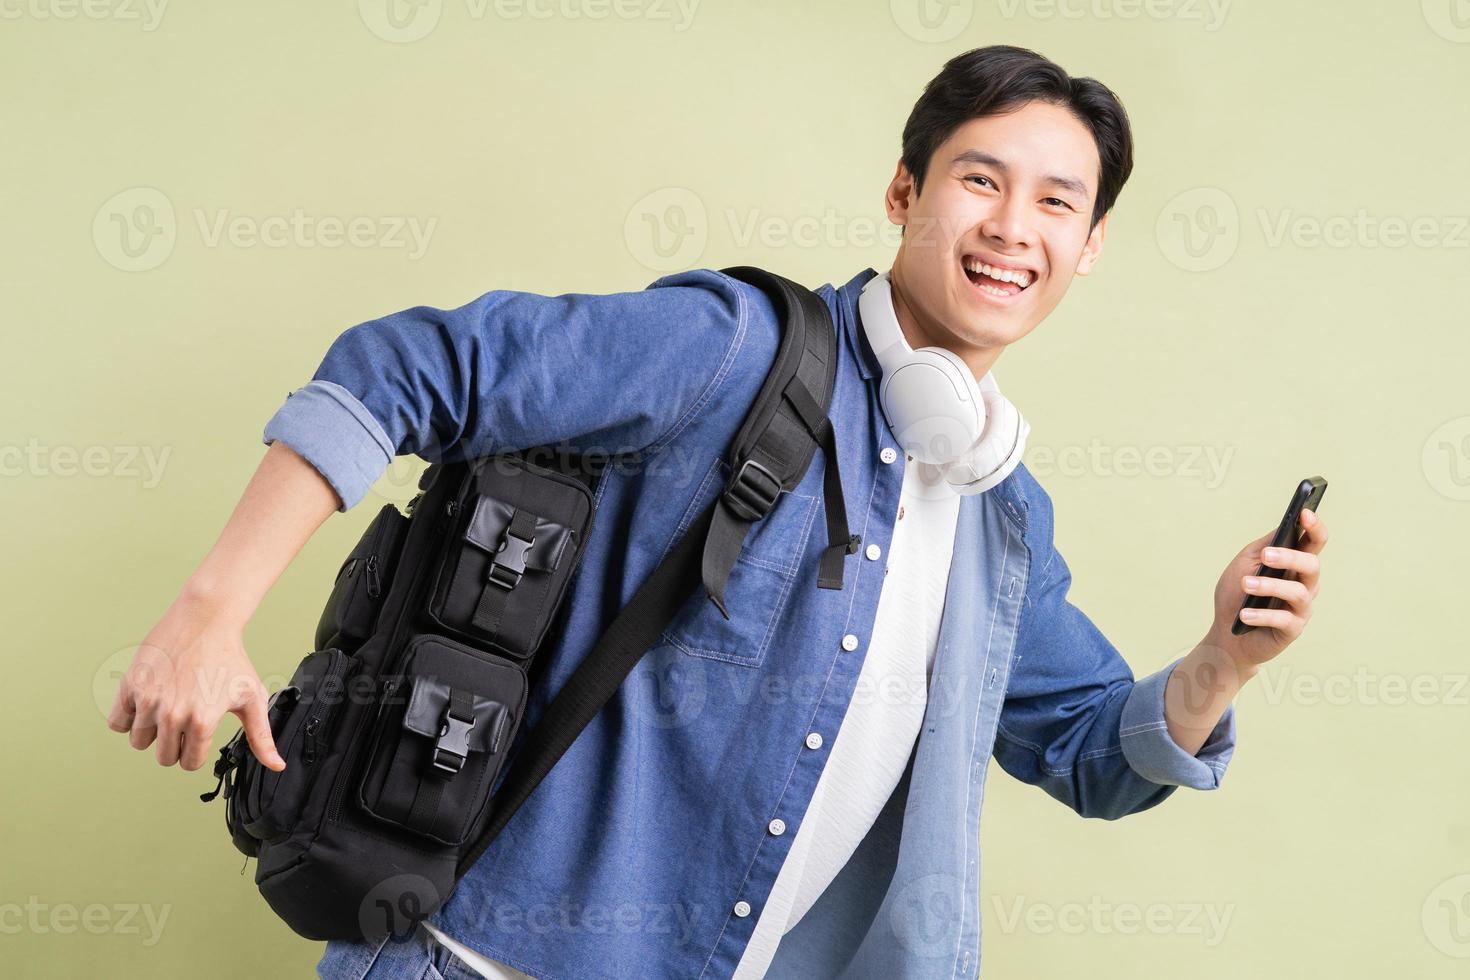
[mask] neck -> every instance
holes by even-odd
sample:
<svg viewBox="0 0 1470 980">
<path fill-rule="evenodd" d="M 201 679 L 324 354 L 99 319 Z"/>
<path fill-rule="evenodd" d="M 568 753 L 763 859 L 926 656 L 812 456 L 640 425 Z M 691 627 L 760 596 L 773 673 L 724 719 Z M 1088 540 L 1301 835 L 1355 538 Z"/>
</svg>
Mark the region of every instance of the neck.
<svg viewBox="0 0 1470 980">
<path fill-rule="evenodd" d="M 985 348 L 957 343 L 952 334 L 939 330 L 936 325 L 926 323 L 909 303 L 906 297 L 907 290 L 903 283 L 899 269 L 895 264 L 890 274 L 891 293 L 896 316 L 900 327 L 910 347 L 916 350 L 923 347 L 941 347 L 956 355 L 966 364 L 977 381 L 988 373 L 998 359 L 1003 347 Z"/>
</svg>

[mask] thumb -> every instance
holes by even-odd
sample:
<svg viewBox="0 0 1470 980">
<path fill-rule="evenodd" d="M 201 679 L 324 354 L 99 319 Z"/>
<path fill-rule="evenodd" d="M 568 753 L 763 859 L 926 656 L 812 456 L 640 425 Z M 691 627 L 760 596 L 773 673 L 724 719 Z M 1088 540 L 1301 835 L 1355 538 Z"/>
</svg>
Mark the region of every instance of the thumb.
<svg viewBox="0 0 1470 980">
<path fill-rule="evenodd" d="M 230 709 L 240 719 L 250 748 L 261 764 L 274 771 L 280 772 L 286 768 L 285 760 L 280 756 L 275 745 L 269 722 L 268 714 L 264 698 L 256 694 L 240 707 Z"/>
</svg>

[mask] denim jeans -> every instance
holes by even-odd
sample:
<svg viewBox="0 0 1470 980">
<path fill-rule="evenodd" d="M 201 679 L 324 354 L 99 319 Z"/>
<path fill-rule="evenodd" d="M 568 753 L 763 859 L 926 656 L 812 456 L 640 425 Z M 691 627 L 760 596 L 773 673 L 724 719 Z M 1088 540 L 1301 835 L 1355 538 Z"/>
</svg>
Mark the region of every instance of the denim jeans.
<svg viewBox="0 0 1470 980">
<path fill-rule="evenodd" d="M 325 980 L 482 980 L 479 974 L 472 970 L 419 925 L 407 938 L 398 939 L 391 937 L 377 944 L 355 943 L 331 943 L 316 968 L 318 975 Z"/>
</svg>

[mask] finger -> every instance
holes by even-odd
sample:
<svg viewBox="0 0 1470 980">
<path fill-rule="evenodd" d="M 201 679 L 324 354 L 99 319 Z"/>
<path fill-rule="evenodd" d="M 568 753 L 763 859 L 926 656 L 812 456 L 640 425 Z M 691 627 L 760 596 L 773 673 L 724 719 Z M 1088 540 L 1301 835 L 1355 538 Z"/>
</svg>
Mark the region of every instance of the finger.
<svg viewBox="0 0 1470 980">
<path fill-rule="evenodd" d="M 153 743 L 157 736 L 157 727 L 153 725 L 140 725 L 135 723 L 130 733 L 129 742 L 134 749 L 141 751 L 145 750 Z"/>
<path fill-rule="evenodd" d="M 158 728 L 156 759 L 160 766 L 172 766 L 178 762 L 184 727 L 184 717 L 173 709 L 164 713 Z"/>
<path fill-rule="evenodd" d="M 179 763 L 180 767 L 187 771 L 196 771 L 207 762 L 211 754 L 213 734 L 218 722 L 217 718 L 210 720 L 203 717 L 194 717 L 184 728 Z"/>
<path fill-rule="evenodd" d="M 1295 549 L 1269 547 L 1263 550 L 1261 558 L 1262 564 L 1275 568 L 1296 572 L 1304 579 L 1309 576 L 1314 580 L 1320 570 L 1320 560 L 1316 554 Z"/>
<path fill-rule="evenodd" d="M 1244 576 L 1242 582 L 1243 590 L 1249 594 L 1276 597 L 1281 599 L 1300 615 L 1305 616 L 1310 608 L 1311 596 L 1307 586 L 1302 581 L 1287 579 L 1280 579 L 1267 576 Z"/>
<path fill-rule="evenodd" d="M 112 730 L 119 733 L 128 733 L 132 727 L 136 714 L 136 708 L 131 687 L 124 678 L 120 684 L 109 711 L 107 718 L 108 727 Z"/>
<path fill-rule="evenodd" d="M 1241 611 L 1240 617 L 1246 624 L 1260 628 L 1273 628 L 1293 638 L 1301 633 L 1304 622 L 1291 609 L 1246 609 Z"/>
<path fill-rule="evenodd" d="M 245 704 L 230 710 L 240 718 L 250 748 L 261 764 L 274 771 L 283 771 L 286 764 L 277 751 L 271 731 L 264 697 L 251 697 Z"/>
<path fill-rule="evenodd" d="M 1315 554 L 1319 554 L 1325 546 L 1329 537 L 1326 525 L 1315 511 L 1304 510 L 1301 514 L 1301 522 L 1304 534 L 1298 544 L 1298 549 Z"/>
<path fill-rule="evenodd" d="M 156 693 L 144 691 L 135 695 L 135 714 L 129 737 L 130 744 L 135 750 L 142 751 L 152 745 L 157 736 L 159 709 L 158 697 Z"/>
</svg>

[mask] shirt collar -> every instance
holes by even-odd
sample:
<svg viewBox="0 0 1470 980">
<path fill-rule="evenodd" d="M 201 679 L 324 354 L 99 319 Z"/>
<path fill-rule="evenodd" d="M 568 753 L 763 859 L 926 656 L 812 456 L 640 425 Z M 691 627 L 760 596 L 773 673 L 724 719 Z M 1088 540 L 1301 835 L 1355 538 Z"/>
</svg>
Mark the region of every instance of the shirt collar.
<svg viewBox="0 0 1470 980">
<path fill-rule="evenodd" d="M 853 354 L 861 376 L 865 380 L 869 380 L 881 373 L 881 368 L 869 343 L 859 318 L 859 307 L 858 298 L 867 282 L 879 274 L 873 268 L 866 268 L 838 289 L 838 294 L 841 299 L 839 306 L 841 325 Z"/>
</svg>

